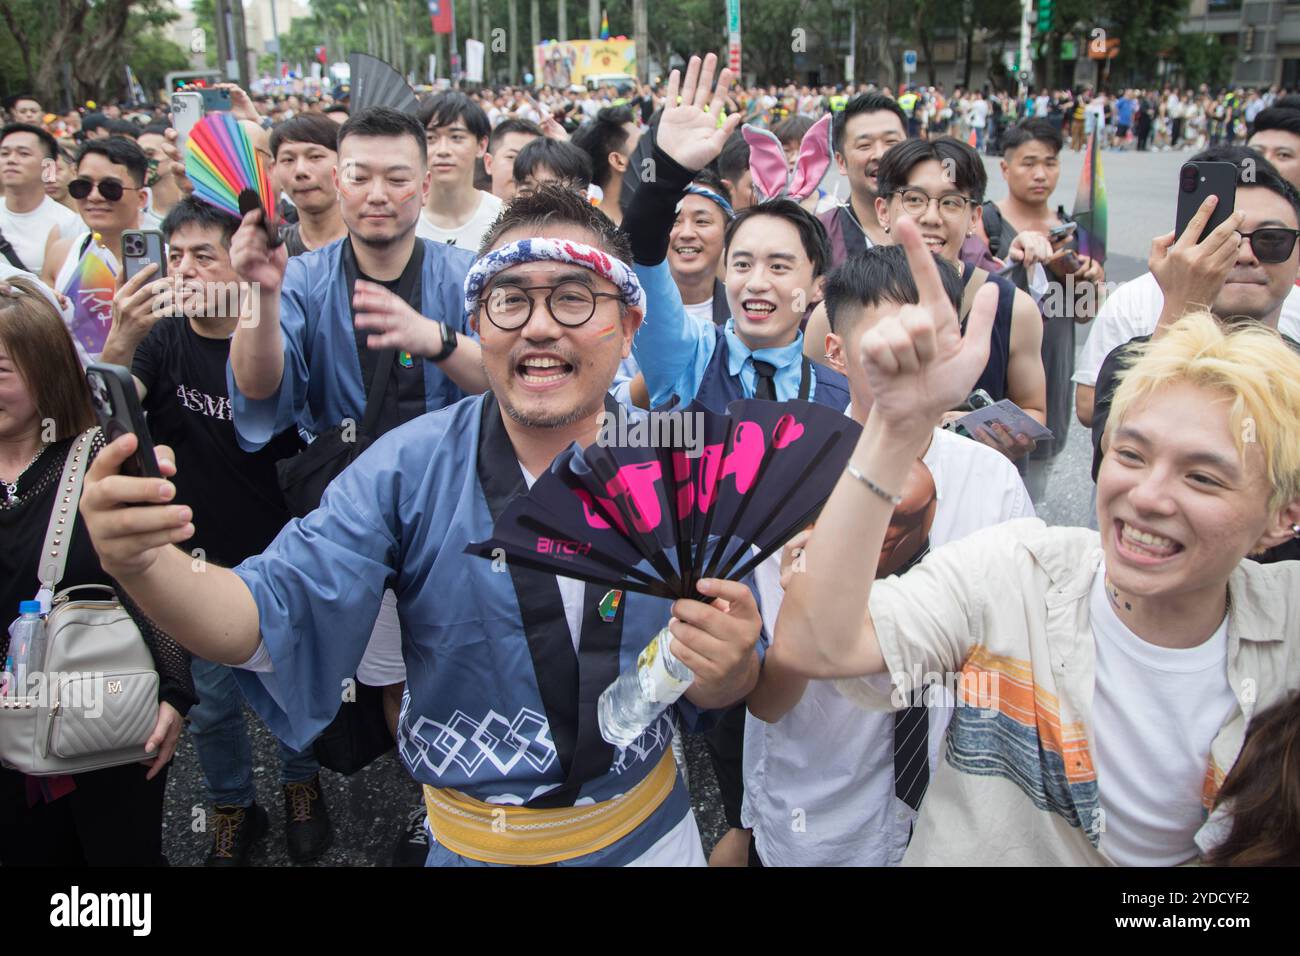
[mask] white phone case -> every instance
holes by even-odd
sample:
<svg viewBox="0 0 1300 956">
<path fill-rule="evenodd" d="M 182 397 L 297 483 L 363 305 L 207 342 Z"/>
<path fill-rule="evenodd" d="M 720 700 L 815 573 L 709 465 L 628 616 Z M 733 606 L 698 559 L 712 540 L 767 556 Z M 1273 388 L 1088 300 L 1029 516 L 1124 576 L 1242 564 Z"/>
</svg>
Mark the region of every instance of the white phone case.
<svg viewBox="0 0 1300 956">
<path fill-rule="evenodd" d="M 183 143 L 188 137 L 190 131 L 197 124 L 204 114 L 202 95 L 197 92 L 178 92 L 172 94 L 171 101 L 172 123 L 178 134 L 178 140 Z"/>
</svg>

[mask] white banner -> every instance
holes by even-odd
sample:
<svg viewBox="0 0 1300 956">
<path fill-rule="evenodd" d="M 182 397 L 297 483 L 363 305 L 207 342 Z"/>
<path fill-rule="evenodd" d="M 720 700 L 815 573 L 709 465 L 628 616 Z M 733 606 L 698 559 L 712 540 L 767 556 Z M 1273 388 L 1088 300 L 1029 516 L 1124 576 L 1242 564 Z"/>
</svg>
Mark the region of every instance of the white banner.
<svg viewBox="0 0 1300 956">
<path fill-rule="evenodd" d="M 480 41 L 472 39 L 466 39 L 466 65 L 464 79 L 473 82 L 483 82 L 483 69 L 485 45 Z"/>
</svg>

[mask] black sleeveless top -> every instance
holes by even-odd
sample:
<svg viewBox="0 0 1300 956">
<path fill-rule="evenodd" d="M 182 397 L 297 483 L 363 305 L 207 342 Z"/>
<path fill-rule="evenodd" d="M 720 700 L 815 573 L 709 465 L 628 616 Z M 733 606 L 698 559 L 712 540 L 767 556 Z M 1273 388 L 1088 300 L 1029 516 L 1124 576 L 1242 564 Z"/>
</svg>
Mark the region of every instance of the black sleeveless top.
<svg viewBox="0 0 1300 956">
<path fill-rule="evenodd" d="M 985 390 L 995 402 L 1007 398 L 1007 383 L 1012 325 L 1012 316 L 1016 287 L 1009 279 L 989 273 L 986 282 L 995 286 L 999 292 L 994 325 L 991 338 L 989 360 L 974 388 Z M 968 264 L 962 271 L 963 289 L 970 281 L 974 271 Z M 961 327 L 964 335 L 966 322 L 963 317 Z"/>
</svg>

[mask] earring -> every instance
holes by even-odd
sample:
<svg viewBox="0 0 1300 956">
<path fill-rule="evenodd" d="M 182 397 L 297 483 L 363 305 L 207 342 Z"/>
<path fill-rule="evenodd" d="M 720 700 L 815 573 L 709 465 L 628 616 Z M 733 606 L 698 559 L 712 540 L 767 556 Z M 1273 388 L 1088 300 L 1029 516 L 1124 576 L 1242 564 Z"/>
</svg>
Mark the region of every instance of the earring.
<svg viewBox="0 0 1300 956">
<path fill-rule="evenodd" d="M 1300 538 L 1300 523 L 1293 523 L 1291 526 L 1291 530 L 1294 537 Z"/>
<path fill-rule="evenodd" d="M 887 224 L 883 228 L 883 230 L 885 234 L 889 234 L 890 232 L 890 228 Z"/>
</svg>

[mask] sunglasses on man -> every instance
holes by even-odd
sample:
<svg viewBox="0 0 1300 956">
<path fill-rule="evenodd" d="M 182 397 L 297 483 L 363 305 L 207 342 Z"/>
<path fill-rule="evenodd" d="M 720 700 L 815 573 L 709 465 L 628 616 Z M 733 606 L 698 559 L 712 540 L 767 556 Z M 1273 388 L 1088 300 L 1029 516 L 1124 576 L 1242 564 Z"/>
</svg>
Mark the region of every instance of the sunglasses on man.
<svg viewBox="0 0 1300 956">
<path fill-rule="evenodd" d="M 1262 264 L 1278 264 L 1287 261 L 1291 256 L 1300 234 L 1300 230 L 1282 227 L 1264 227 L 1248 233 L 1244 232 L 1238 233 L 1242 238 L 1249 241 L 1255 258 Z"/>
<path fill-rule="evenodd" d="M 96 183 L 90 179 L 79 177 L 71 181 L 68 186 L 68 192 L 75 200 L 85 200 L 96 187 L 102 199 L 108 202 L 117 202 L 123 197 L 124 191 L 129 189 L 135 191 L 138 187 L 128 187 L 115 178 L 107 178 Z"/>
</svg>

